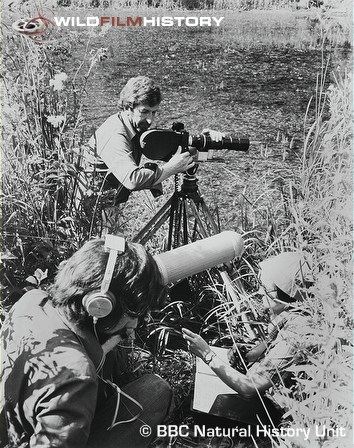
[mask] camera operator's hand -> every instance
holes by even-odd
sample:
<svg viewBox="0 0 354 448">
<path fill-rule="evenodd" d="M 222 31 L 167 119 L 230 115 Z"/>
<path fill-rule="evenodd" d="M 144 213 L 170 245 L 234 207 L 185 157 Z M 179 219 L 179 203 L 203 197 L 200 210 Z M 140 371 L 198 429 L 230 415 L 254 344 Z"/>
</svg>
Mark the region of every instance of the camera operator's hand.
<svg viewBox="0 0 354 448">
<path fill-rule="evenodd" d="M 174 171 L 173 174 L 181 173 L 186 171 L 191 168 L 195 165 L 194 159 L 188 151 L 181 153 L 181 149 L 179 149 L 175 155 L 173 155 L 171 159 L 166 163 L 164 167 L 168 166 L 168 167 Z"/>
<path fill-rule="evenodd" d="M 178 150 L 172 157 L 162 168 L 162 172 L 160 176 L 155 183 L 160 183 L 172 175 L 184 172 L 191 168 L 195 165 L 194 159 L 188 151 L 182 153 L 180 147 Z"/>
<path fill-rule="evenodd" d="M 182 333 L 185 340 L 187 341 L 190 351 L 197 356 L 203 359 L 211 352 L 211 348 L 210 347 L 204 339 L 199 335 L 185 328 L 182 328 Z"/>
<path fill-rule="evenodd" d="M 208 136 L 214 141 L 221 141 L 224 136 L 225 138 L 225 134 L 221 132 L 209 129 L 203 129 L 202 134 L 204 134 Z"/>
</svg>

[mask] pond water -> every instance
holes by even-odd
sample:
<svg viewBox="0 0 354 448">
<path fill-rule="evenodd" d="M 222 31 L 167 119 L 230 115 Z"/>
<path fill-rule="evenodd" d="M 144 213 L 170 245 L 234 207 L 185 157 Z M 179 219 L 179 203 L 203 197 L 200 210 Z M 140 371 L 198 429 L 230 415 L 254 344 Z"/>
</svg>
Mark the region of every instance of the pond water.
<svg viewBox="0 0 354 448">
<path fill-rule="evenodd" d="M 164 97 L 158 122 L 159 127 L 170 128 L 173 121 L 182 121 L 189 132 L 198 133 L 206 127 L 229 133 L 248 135 L 251 141 L 249 154 L 223 153 L 224 163 L 204 163 L 199 172 L 201 189 L 209 200 L 220 205 L 223 223 L 226 227 L 237 228 L 239 211 L 236 198 L 241 192 L 253 198 L 274 184 L 274 180 L 280 177 L 287 179 L 299 164 L 304 133 L 304 122 L 306 113 L 310 123 L 314 112 L 314 100 L 308 109 L 310 99 L 316 95 L 316 86 L 326 70 L 325 86 L 332 82 L 332 74 L 337 65 L 349 57 L 345 51 L 323 51 L 319 42 L 320 31 L 317 17 L 291 11 L 258 11 L 246 13 L 228 13 L 222 29 L 144 27 L 111 28 L 103 35 L 94 37 L 90 44 L 91 52 L 104 47 L 108 58 L 96 65 L 89 80 L 84 110 L 87 136 L 111 114 L 115 112 L 119 92 L 129 77 L 143 74 L 156 79 L 161 86 Z M 154 211 L 160 202 L 152 202 L 145 192 L 135 194 L 135 199 L 130 199 L 128 208 L 134 210 L 139 206 Z M 84 40 L 73 48 L 73 57 L 78 61 L 83 60 Z M 134 12 L 120 12 L 121 16 L 134 15 Z M 150 9 L 145 15 L 171 15 L 152 13 Z M 145 12 L 139 11 L 136 15 L 142 16 Z"/>
</svg>

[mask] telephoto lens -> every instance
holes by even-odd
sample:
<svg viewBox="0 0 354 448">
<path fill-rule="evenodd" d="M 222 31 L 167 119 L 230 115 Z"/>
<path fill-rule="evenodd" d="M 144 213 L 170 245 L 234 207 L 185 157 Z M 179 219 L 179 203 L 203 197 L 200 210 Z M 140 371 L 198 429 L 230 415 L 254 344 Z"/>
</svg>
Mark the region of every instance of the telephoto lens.
<svg viewBox="0 0 354 448">
<path fill-rule="evenodd" d="M 203 134 L 193 135 L 185 131 L 178 131 L 159 129 L 151 129 L 141 134 L 140 143 L 144 155 L 151 160 L 157 160 L 168 161 L 177 151 L 180 146 L 184 152 L 190 147 L 194 147 L 200 152 L 207 152 L 210 150 L 229 150 L 246 152 L 249 148 L 250 144 L 249 138 L 245 136 L 240 137 L 235 135 L 225 136 L 219 141 L 214 140 L 208 135 Z"/>
<path fill-rule="evenodd" d="M 247 137 L 229 136 L 221 137 L 223 138 L 219 141 L 212 140 L 210 136 L 202 134 L 197 135 L 189 135 L 189 145 L 196 148 L 200 151 L 217 150 L 225 149 L 229 150 L 238 151 L 248 151 L 250 143 L 249 139 Z"/>
</svg>

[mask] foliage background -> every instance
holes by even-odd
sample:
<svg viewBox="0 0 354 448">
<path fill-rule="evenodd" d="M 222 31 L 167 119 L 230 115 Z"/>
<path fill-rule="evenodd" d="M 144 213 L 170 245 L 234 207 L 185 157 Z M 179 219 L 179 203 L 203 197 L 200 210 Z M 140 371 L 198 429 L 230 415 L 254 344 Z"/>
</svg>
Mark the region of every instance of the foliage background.
<svg viewBox="0 0 354 448">
<path fill-rule="evenodd" d="M 298 386 L 294 399 L 287 390 L 275 390 L 274 397 L 288 408 L 294 427 L 321 425 L 346 427 L 349 447 L 351 400 L 348 392 L 351 386 L 351 228 L 352 207 L 351 178 L 351 78 L 348 69 L 351 59 L 351 25 L 346 2 L 326 3 L 321 10 L 297 9 L 302 2 L 246 1 L 215 2 L 159 2 L 162 9 L 152 9 L 144 2 L 130 2 L 132 8 L 118 11 L 120 15 L 169 15 L 172 8 L 213 7 L 216 14 L 226 15 L 223 30 L 182 29 L 176 30 L 155 29 L 93 30 L 61 29 L 45 45 L 39 45 L 12 32 L 11 23 L 22 15 L 34 18 L 37 12 L 32 4 L 13 1 L 4 17 L 3 38 L 4 46 L 2 168 L 2 316 L 25 290 L 34 286 L 47 287 L 60 261 L 66 258 L 86 240 L 100 232 L 99 204 L 94 194 L 88 194 L 82 171 L 82 146 L 95 128 L 115 109 L 117 94 L 130 76 L 142 73 L 161 79 L 164 87 L 163 115 L 159 124 L 168 128 L 173 120 L 184 121 L 189 132 L 198 132 L 205 127 L 248 134 L 252 142 L 250 154 L 221 154 L 224 160 L 203 165 L 199 171 L 200 189 L 220 217 L 222 228 L 243 232 L 246 242 L 246 255 L 239 269 L 242 287 L 235 286 L 241 304 L 254 308 L 258 304 L 255 277 L 258 261 L 270 255 L 294 248 L 304 250 L 312 263 L 315 282 L 305 309 L 310 317 L 301 348 L 304 352 L 315 344 L 317 352 L 308 351 L 307 363 L 294 371 Z M 210 298 L 204 289 L 189 302 L 182 296 L 169 304 L 156 341 L 159 357 L 151 367 L 172 381 L 180 402 L 178 420 L 189 418 L 184 402 L 189 393 L 191 360 L 178 342 L 181 351 L 168 351 L 167 336 L 173 343 L 175 315 L 188 319 L 211 341 L 232 343 L 231 327 L 237 336 L 244 336 L 238 324 L 238 312 L 217 293 Z M 164 199 L 154 202 L 144 193 L 135 194 L 125 208 L 122 225 L 127 236 L 132 236 L 156 211 Z M 68 7 L 46 4 L 44 11 L 55 10 L 56 15 L 106 15 L 128 5 L 124 2 L 97 4 L 73 0 Z M 337 447 L 338 439 L 329 437 L 322 440 L 310 439 L 310 446 Z M 164 235 L 162 231 L 151 243 L 151 250 L 162 249 Z M 166 195 L 173 191 L 172 182 L 166 186 Z M 205 11 L 192 11 L 185 14 L 205 15 Z M 206 279 L 216 292 L 215 280 Z M 286 445 L 290 441 L 276 440 L 277 445 Z M 85 207 L 76 199 L 83 194 Z M 199 323 L 211 314 L 204 327 Z M 153 321 L 148 329 L 153 334 L 155 329 Z M 305 446 L 299 439 L 292 446 Z M 193 291 L 200 291 L 201 285 L 197 283 Z"/>
</svg>

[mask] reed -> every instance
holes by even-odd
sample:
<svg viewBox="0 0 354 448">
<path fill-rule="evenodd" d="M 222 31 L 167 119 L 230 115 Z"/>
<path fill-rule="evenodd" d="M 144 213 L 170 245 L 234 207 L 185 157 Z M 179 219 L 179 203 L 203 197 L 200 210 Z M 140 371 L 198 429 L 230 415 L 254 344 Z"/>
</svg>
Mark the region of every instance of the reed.
<svg viewBox="0 0 354 448">
<path fill-rule="evenodd" d="M 241 214 L 235 226 L 245 233 L 246 252 L 236 289 L 241 305 L 257 314 L 256 278 L 258 261 L 270 255 L 294 248 L 304 251 L 311 262 L 314 281 L 304 308 L 309 317 L 309 325 L 298 347 L 307 355 L 306 363 L 293 370 L 298 385 L 294 396 L 284 389 L 275 390 L 273 397 L 286 406 L 293 426 L 325 425 L 330 427 L 343 426 L 349 435 L 351 431 L 349 393 L 352 372 L 349 354 L 351 335 L 351 223 L 352 217 L 351 140 L 351 76 L 337 72 L 330 88 L 326 90 L 323 78 L 319 78 L 317 95 L 313 100 L 316 112 L 315 120 L 307 122 L 301 165 L 298 171 L 280 171 L 273 188 L 265 187 L 262 196 L 250 197 L 246 191 L 240 198 Z M 1 149 L 3 181 L 1 189 L 2 207 L 3 297 L 9 297 L 3 304 L 7 308 L 21 294 L 25 279 L 36 268 L 49 269 L 49 280 L 60 261 L 70 255 L 81 243 L 99 230 L 99 212 L 95 195 L 84 195 L 88 185 L 82 183 L 83 166 L 81 148 L 87 137 L 83 105 L 87 81 L 104 54 L 103 48 L 89 54 L 89 43 L 75 73 L 69 75 L 64 69 L 71 46 L 68 38 L 63 45 L 39 46 L 18 36 L 16 42 L 6 41 L 4 59 L 3 139 Z M 217 342 L 232 342 L 231 331 L 237 331 L 242 317 L 232 303 L 225 303 L 222 285 L 217 275 L 203 279 L 204 285 L 195 285 L 203 291 L 196 300 L 184 305 L 184 313 L 193 323 L 204 322 L 203 335 Z M 160 353 L 168 344 L 167 329 L 175 336 L 174 317 L 181 317 L 181 306 L 177 298 L 165 311 L 162 329 L 151 324 L 151 333 L 159 335 Z M 247 5 L 259 8 L 281 6 L 288 2 L 261 1 L 257 2 L 214 0 L 213 8 L 245 9 Z M 348 40 L 348 30 L 334 27 L 325 21 L 319 22 L 323 36 L 332 45 Z M 280 45 L 287 28 L 280 29 L 275 41 L 271 29 L 281 21 L 273 22 L 269 14 L 263 24 L 270 24 L 263 44 Z M 134 209 L 138 201 L 133 200 L 127 226 L 136 231 L 143 214 L 142 208 Z M 309 447 L 335 447 L 338 439 L 328 437 L 321 440 L 311 440 Z M 260 25 L 262 15 L 256 11 L 252 17 L 259 17 L 248 35 L 265 37 Z M 179 2 L 163 0 L 158 4 L 164 8 L 188 7 Z M 153 6 L 153 3 L 131 0 L 131 7 Z M 313 43 L 301 29 L 295 40 Z M 240 46 L 255 45 L 247 35 L 240 40 Z M 163 245 L 163 235 L 153 242 L 156 248 Z M 221 35 L 227 49 L 228 39 L 235 40 L 235 34 L 228 37 Z M 86 2 L 73 1 L 71 6 L 81 8 Z M 83 209 L 78 197 L 87 199 L 87 208 Z M 108 5 L 117 8 L 127 4 L 123 1 Z M 265 158 L 270 154 L 271 148 L 265 147 L 263 153 Z M 239 20 L 247 30 L 248 22 L 243 17 Z M 153 214 L 155 210 L 153 203 L 148 213 Z"/>
<path fill-rule="evenodd" d="M 352 228 L 352 128 L 351 124 L 352 104 L 351 90 L 352 78 L 349 72 L 334 74 L 334 81 L 326 91 L 319 80 L 316 97 L 316 118 L 308 127 L 303 152 L 301 169 L 290 181 L 287 197 L 278 192 L 278 209 L 268 204 L 274 204 L 275 192 L 268 189 L 257 201 L 246 201 L 249 210 L 258 217 L 257 227 L 250 225 L 245 235 L 247 243 L 246 247 L 245 270 L 249 272 L 239 279 L 254 288 L 241 290 L 234 286 L 245 308 L 255 306 L 257 294 L 251 292 L 257 289 L 255 261 L 271 254 L 293 249 L 302 251 L 310 265 L 312 286 L 305 290 L 306 300 L 295 310 L 307 317 L 307 325 L 297 331 L 297 354 L 302 353 L 303 363 L 288 368 L 296 381 L 291 390 L 282 385 L 273 389 L 273 397 L 286 411 L 284 425 L 294 428 L 310 428 L 310 438 L 306 441 L 300 438 L 288 440 L 279 439 L 274 441 L 277 446 L 318 448 L 343 446 L 348 447 L 352 445 L 352 422 L 348 417 L 352 411 L 352 331 L 352 298 L 351 294 L 352 274 L 351 254 L 352 250 L 351 232 Z M 228 317 L 230 331 L 235 333 L 233 342 L 238 342 L 242 334 L 238 329 L 241 324 L 231 327 L 232 318 Z M 233 307 L 235 323 L 240 316 Z M 324 118 L 326 109 L 329 113 L 329 120 Z M 249 218 L 243 222 L 250 224 Z"/>
<path fill-rule="evenodd" d="M 2 252 L 9 254 L 3 261 L 8 272 L 4 297 L 20 285 L 35 266 L 44 270 L 49 267 L 51 277 L 57 263 L 68 256 L 89 237 L 94 225 L 99 225 L 99 216 L 88 215 L 83 207 L 84 200 L 90 201 L 87 178 L 82 162 L 82 150 L 85 126 L 82 109 L 86 84 L 95 64 L 100 62 L 101 49 L 91 54 L 84 54 L 85 63 L 81 64 L 71 79 L 59 66 L 66 61 L 51 56 L 55 54 L 63 59 L 70 51 L 70 44 L 64 46 L 40 46 L 19 36 L 16 41 L 17 51 L 13 52 L 12 41 L 7 42 L 4 69 L 3 138 L 1 147 L 2 175 L 1 195 L 2 201 Z"/>
</svg>

